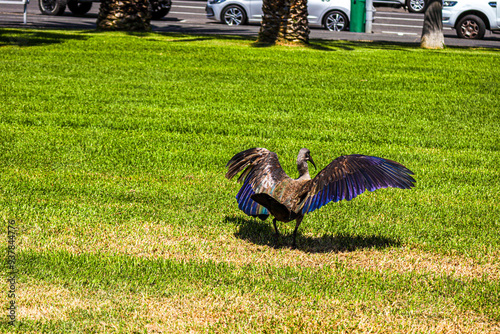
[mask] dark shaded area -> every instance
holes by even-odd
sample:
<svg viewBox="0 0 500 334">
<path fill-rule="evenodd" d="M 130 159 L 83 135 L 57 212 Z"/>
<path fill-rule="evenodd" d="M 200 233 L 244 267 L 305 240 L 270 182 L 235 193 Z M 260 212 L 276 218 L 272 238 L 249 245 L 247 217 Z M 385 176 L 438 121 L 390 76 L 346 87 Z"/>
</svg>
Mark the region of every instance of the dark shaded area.
<svg viewBox="0 0 500 334">
<path fill-rule="evenodd" d="M 64 15 L 62 16 L 51 17 L 50 21 L 31 23 L 29 21 L 27 25 L 22 25 L 16 22 L 4 22 L 0 23 L 0 28 L 17 29 L 24 29 L 24 31 L 31 29 L 38 29 L 43 31 L 58 30 L 96 30 L 96 25 L 94 20 L 91 22 L 87 22 L 67 21 L 70 19 L 74 19 L 74 17 L 68 17 Z"/>
<path fill-rule="evenodd" d="M 386 50 L 408 52 L 412 52 L 411 49 L 420 48 L 420 42 L 376 41 L 351 41 L 342 39 L 338 40 L 329 40 L 311 39 L 310 44 L 303 47 L 306 48 L 328 52 L 341 50 L 348 51 L 353 51 L 357 49 Z M 234 35 L 223 29 L 207 29 L 195 31 L 185 31 L 188 29 L 178 29 L 180 27 L 168 26 L 173 30 L 167 30 L 154 31 L 153 34 L 158 34 L 166 36 L 179 37 L 186 37 L 185 39 L 173 41 L 174 42 L 191 42 L 209 40 L 234 40 L 254 42 L 250 45 L 255 48 L 263 48 L 276 47 L 272 44 L 260 43 L 256 42 L 256 38 L 252 36 L 241 35 L 234 31 Z M 461 46 L 453 46 L 447 45 L 447 48 L 454 49 L 476 49 L 479 47 Z M 488 38 L 483 39 L 488 41 Z M 497 39 L 490 39 L 494 41 Z"/>
<path fill-rule="evenodd" d="M 414 48 L 418 48 L 421 44 L 418 42 L 409 42 L 387 41 L 358 41 L 336 40 L 312 40 L 309 48 L 310 48 L 322 51 L 334 51 L 338 50 L 353 51 L 357 49 L 386 50 L 393 51 L 412 52 Z M 446 45 L 446 48 L 451 49 L 462 49 L 466 50 L 468 49 L 489 48 L 485 46 L 473 47 L 469 46 Z M 484 41 L 496 41 L 496 39 L 484 37 Z M 445 37 L 451 37 L 449 34 Z"/>
<path fill-rule="evenodd" d="M 87 36 L 79 34 L 78 35 L 66 34 L 50 31 L 32 30 L 10 29 L 0 29 L 0 46 L 15 45 L 23 47 L 44 45 L 49 44 L 61 43 L 68 40 L 82 40 L 87 39 Z"/>
<path fill-rule="evenodd" d="M 183 39 L 174 40 L 171 42 L 192 42 L 199 41 L 222 40 L 231 40 L 248 41 L 250 42 L 255 41 L 255 37 L 240 35 L 213 35 L 209 34 L 205 35 L 201 34 L 191 34 L 180 32 L 155 32 L 155 34 L 172 37 L 181 38 Z"/>
<path fill-rule="evenodd" d="M 380 249 L 390 247 L 398 247 L 401 245 L 400 241 L 390 238 L 374 235 L 364 236 L 360 235 L 338 234 L 339 235 L 325 234 L 320 237 L 312 237 L 300 235 L 300 228 L 297 237 L 297 245 L 296 249 L 309 253 L 344 252 L 350 252 L 360 249 L 371 248 Z M 282 234 L 276 244 L 274 229 L 271 222 L 260 221 L 256 219 L 249 219 L 226 217 L 225 222 L 237 225 L 239 230 L 234 234 L 238 238 L 259 245 L 264 245 L 276 248 L 288 247 L 292 247 L 292 234 Z"/>
<path fill-rule="evenodd" d="M 44 24 L 23 26 L 15 25 L 11 28 L 0 28 L 0 47 L 8 45 L 33 46 L 48 44 L 61 43 L 67 40 L 76 39 L 84 40 L 93 34 L 97 33 L 95 22 L 90 23 L 70 23 L 64 20 L 58 21 L 53 20 Z M 188 28 L 178 25 L 168 25 L 170 26 L 160 29 L 153 27 L 154 32 L 148 34 L 148 36 L 160 35 L 186 38 L 174 42 L 183 42 L 209 40 L 235 40 L 255 42 L 257 37 L 245 34 L 248 32 L 244 29 L 231 31 L 217 28 L 217 26 L 207 25 L 207 28 Z M 387 41 L 351 41 L 343 39 L 335 40 L 327 40 L 311 39 L 307 48 L 326 52 L 342 50 L 351 51 L 358 49 L 389 50 L 408 52 L 413 48 L 417 48 L 421 45 L 417 42 L 409 43 L 410 42 Z M 64 30 L 83 30 L 78 34 L 63 34 L 52 31 L 57 29 Z M 447 48 L 460 49 L 470 49 L 470 46 L 451 46 L 447 41 Z M 256 48 L 270 47 L 270 45 L 259 43 L 253 43 L 252 46 Z M 164 18 L 163 21 L 178 21 L 174 18 Z M 495 41 L 498 40 L 486 37 L 484 41 Z M 139 33 L 129 33 L 136 35 Z M 481 46 L 472 48 L 481 48 Z"/>
<path fill-rule="evenodd" d="M 419 45 L 418 43 L 396 42 L 372 41 L 358 41 L 336 40 L 310 40 L 310 43 L 306 46 L 303 47 L 307 48 L 312 49 L 320 51 L 336 51 L 338 50 L 353 51 L 360 48 L 371 49 L 395 50 L 400 51 L 409 51 L 404 48 L 415 47 Z M 264 48 L 273 47 L 276 45 L 272 44 L 256 42 L 252 44 L 252 47 L 259 48 Z"/>
</svg>

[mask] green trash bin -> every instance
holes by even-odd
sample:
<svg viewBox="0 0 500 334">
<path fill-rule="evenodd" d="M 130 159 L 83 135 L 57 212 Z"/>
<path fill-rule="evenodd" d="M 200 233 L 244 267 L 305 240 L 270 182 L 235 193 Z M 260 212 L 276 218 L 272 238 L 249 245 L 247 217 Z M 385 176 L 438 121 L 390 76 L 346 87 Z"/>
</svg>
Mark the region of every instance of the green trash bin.
<svg viewBox="0 0 500 334">
<path fill-rule="evenodd" d="M 365 32 L 366 14 L 366 0 L 351 0 L 350 25 L 350 32 Z"/>
</svg>

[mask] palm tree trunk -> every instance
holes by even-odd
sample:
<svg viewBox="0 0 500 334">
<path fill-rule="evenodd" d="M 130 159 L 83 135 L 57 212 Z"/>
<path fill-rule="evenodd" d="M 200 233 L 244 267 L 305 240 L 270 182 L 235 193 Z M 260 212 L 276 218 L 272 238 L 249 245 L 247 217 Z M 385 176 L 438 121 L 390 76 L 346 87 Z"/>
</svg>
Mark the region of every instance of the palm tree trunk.
<svg viewBox="0 0 500 334">
<path fill-rule="evenodd" d="M 263 0 L 263 16 L 258 41 L 259 43 L 270 44 L 300 45 L 309 43 L 309 30 L 307 18 L 307 0 Z"/>
<path fill-rule="evenodd" d="M 150 23 L 151 17 L 148 0 L 102 0 L 97 21 L 97 28 L 100 30 L 113 30 L 136 31 L 150 31 L 151 27 Z"/>
<path fill-rule="evenodd" d="M 284 7 L 284 0 L 263 0 L 262 9 L 263 13 L 261 25 L 259 33 L 258 42 L 268 44 L 274 44 L 278 37 L 281 24 L 281 18 L 280 9 Z"/>
<path fill-rule="evenodd" d="M 308 17 L 307 4 L 307 0 L 291 0 L 290 7 L 287 19 L 286 32 L 281 41 L 282 43 L 303 44 L 307 44 L 309 40 L 309 35 L 310 31 L 309 29 L 307 15 Z"/>
<path fill-rule="evenodd" d="M 431 0 L 425 12 L 424 19 L 424 24 L 422 32 L 421 41 L 421 47 L 428 49 L 442 49 L 444 46 L 444 40 L 442 20 L 442 0 Z"/>
</svg>

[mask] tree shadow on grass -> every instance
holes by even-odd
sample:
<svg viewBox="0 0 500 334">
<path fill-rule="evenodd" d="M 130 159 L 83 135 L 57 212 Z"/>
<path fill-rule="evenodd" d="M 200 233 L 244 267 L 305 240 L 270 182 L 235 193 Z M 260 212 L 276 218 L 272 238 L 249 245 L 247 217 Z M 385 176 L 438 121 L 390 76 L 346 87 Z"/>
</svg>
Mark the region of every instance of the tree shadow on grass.
<svg viewBox="0 0 500 334">
<path fill-rule="evenodd" d="M 0 47 L 10 45 L 16 45 L 22 47 L 36 46 L 50 44 L 61 43 L 68 40 L 83 40 L 89 38 L 82 34 L 68 34 L 51 31 L 32 30 L 22 29 L 0 29 Z"/>
<path fill-rule="evenodd" d="M 309 47 L 316 50 L 325 51 L 335 51 L 339 50 L 350 51 L 354 51 L 358 49 L 372 49 L 381 50 L 404 51 L 408 51 L 420 47 L 417 43 L 389 41 L 359 41 L 337 40 L 312 40 Z"/>
<path fill-rule="evenodd" d="M 239 35 L 235 35 L 227 34 L 227 31 L 223 30 L 220 30 L 220 34 L 216 34 L 218 30 L 210 30 L 214 33 L 198 33 L 194 32 L 190 33 L 187 28 L 181 32 L 171 31 L 166 32 L 164 31 L 154 31 L 153 34 L 171 37 L 181 38 L 173 41 L 176 42 L 194 42 L 199 41 L 222 40 L 231 40 L 246 41 L 251 42 L 255 41 L 255 37 L 249 36 Z"/>
<path fill-rule="evenodd" d="M 301 235 L 300 228 L 297 237 L 297 249 L 307 253 L 347 252 L 351 252 L 360 249 L 369 249 L 367 248 L 381 249 L 389 247 L 397 247 L 401 245 L 399 241 L 394 239 L 375 235 L 362 236 L 364 235 L 340 234 L 335 235 L 329 234 L 325 234 L 320 237 L 313 237 Z M 238 238 L 259 245 L 264 245 L 275 248 L 291 248 L 293 239 L 292 233 L 286 234 L 281 234 L 277 244 L 276 242 L 274 228 L 271 223 L 255 220 L 257 219 L 247 219 L 226 217 L 225 222 L 234 224 L 238 226 L 238 231 L 234 234 Z"/>
<path fill-rule="evenodd" d="M 168 26 L 169 31 L 162 30 L 154 31 L 154 33 L 166 36 L 178 37 L 186 37 L 175 41 L 180 42 L 191 42 L 209 40 L 237 40 L 251 42 L 250 46 L 254 48 L 266 48 L 281 47 L 271 43 L 261 43 L 257 41 L 257 36 L 238 34 L 238 30 L 231 33 L 227 30 L 214 26 L 210 25 L 202 30 L 198 28 L 189 28 L 178 26 L 178 32 L 175 26 Z M 354 51 L 357 49 L 379 49 L 388 50 L 409 51 L 408 48 L 418 48 L 420 43 L 382 41 L 359 41 L 337 40 L 331 40 L 311 39 L 309 44 L 301 46 L 288 46 L 291 48 L 302 48 L 328 52 L 343 50 L 346 51 Z"/>
</svg>

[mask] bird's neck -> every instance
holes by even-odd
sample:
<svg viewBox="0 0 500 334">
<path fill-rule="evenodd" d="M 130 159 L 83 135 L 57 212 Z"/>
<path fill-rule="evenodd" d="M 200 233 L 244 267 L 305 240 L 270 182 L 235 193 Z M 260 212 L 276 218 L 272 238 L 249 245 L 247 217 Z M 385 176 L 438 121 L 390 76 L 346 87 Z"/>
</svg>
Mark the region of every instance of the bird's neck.
<svg viewBox="0 0 500 334">
<path fill-rule="evenodd" d="M 308 169 L 308 165 L 306 161 L 297 161 L 297 166 L 299 173 L 299 179 L 304 180 L 310 179 L 310 177 Z"/>
</svg>

